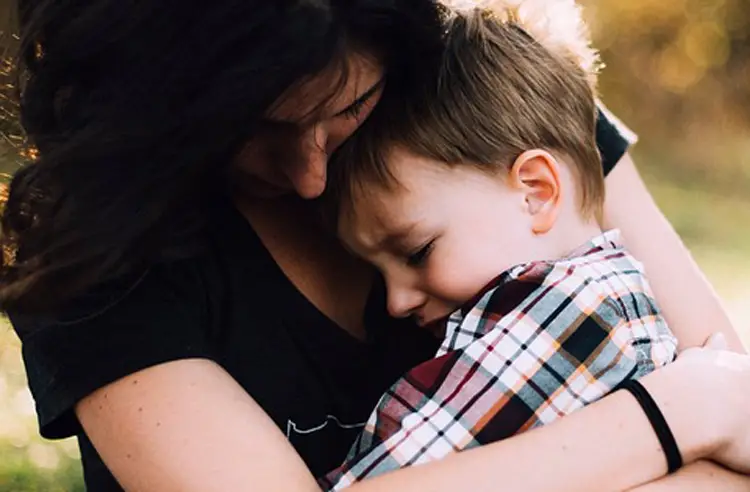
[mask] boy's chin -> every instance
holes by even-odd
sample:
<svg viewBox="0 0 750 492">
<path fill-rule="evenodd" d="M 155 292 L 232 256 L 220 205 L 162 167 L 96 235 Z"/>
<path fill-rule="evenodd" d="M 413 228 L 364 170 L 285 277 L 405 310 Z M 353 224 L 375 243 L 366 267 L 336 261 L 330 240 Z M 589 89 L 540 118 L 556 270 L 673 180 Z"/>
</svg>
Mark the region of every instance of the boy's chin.
<svg viewBox="0 0 750 492">
<path fill-rule="evenodd" d="M 443 337 L 445 334 L 447 322 L 450 315 L 450 313 L 441 317 L 437 317 L 427 321 L 422 321 L 418 319 L 417 323 L 419 327 L 429 332 L 438 337 Z"/>
</svg>

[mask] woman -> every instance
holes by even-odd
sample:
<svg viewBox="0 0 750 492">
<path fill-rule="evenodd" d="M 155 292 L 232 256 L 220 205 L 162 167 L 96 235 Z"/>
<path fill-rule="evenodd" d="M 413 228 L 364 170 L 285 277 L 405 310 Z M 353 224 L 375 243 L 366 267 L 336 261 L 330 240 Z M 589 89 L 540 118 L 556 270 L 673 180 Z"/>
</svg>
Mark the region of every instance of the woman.
<svg viewBox="0 0 750 492">
<path fill-rule="evenodd" d="M 323 233 L 311 202 L 325 187 L 327 155 L 351 134 L 387 91 L 406 91 L 440 41 L 440 14 L 434 2 L 389 0 L 283 1 L 219 0 L 189 7 L 178 1 L 69 3 L 21 0 L 22 56 L 28 75 L 22 98 L 22 122 L 41 153 L 38 161 L 15 175 L 2 221 L 6 252 L 0 284 L 0 298 L 23 342 L 24 357 L 43 435 L 49 438 L 78 435 L 88 490 L 316 490 L 314 478 L 338 464 L 381 392 L 399 373 L 432 355 L 438 342 L 406 321 L 386 317 L 381 286 L 369 268 L 347 255 L 333 238 Z M 571 490 L 600 489 L 603 482 L 618 490 L 656 480 L 665 473 L 664 458 L 647 420 L 629 394 L 614 394 L 553 426 L 436 463 L 426 475 L 410 469 L 361 485 L 379 490 L 483 490 L 501 470 L 509 489 L 548 490 L 550 484 L 570 484 Z M 749 407 L 750 371 L 746 357 L 704 349 L 643 380 L 664 411 L 687 463 L 709 457 L 745 472 L 750 453 L 741 409 Z M 648 196 L 624 151 L 628 143 L 603 116 L 599 139 L 611 172 L 607 218 L 635 239 L 630 246 L 650 266 L 657 293 L 677 335 L 689 346 L 699 345 L 713 331 L 723 331 L 736 349 L 738 342 L 703 280 L 693 272 L 679 289 L 662 285 L 673 269 L 696 271 L 650 201 L 637 200 L 642 210 L 632 210 L 626 194 Z M 747 479 L 706 462 L 683 471 L 727 488 L 746 484 Z M 519 482 L 528 467 L 557 460 L 536 483 Z M 717 355 L 734 362 L 734 370 L 716 361 Z M 655 251 L 641 237 L 661 243 Z M 652 487 L 683 479 L 678 474 Z M 697 417 L 709 423 L 694 429 Z"/>
</svg>

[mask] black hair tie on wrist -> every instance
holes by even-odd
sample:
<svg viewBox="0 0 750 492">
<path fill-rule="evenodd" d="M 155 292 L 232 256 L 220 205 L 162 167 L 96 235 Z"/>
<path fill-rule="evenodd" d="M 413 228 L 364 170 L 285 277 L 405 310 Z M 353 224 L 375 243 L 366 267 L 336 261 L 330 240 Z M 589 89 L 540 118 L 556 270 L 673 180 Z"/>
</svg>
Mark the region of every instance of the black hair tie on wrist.
<svg viewBox="0 0 750 492">
<path fill-rule="evenodd" d="M 636 380 L 627 380 L 617 388 L 625 390 L 632 394 L 641 406 L 653 428 L 658 438 L 666 458 L 669 474 L 673 473 L 681 468 L 683 464 L 683 460 L 674 436 L 657 404 L 641 383 Z"/>
</svg>

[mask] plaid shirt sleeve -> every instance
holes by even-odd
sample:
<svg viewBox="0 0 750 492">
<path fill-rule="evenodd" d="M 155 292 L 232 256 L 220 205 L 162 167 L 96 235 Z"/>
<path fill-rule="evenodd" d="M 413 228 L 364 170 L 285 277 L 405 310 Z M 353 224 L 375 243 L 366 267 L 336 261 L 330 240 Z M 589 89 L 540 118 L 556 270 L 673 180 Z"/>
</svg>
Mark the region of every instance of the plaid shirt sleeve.
<svg viewBox="0 0 750 492">
<path fill-rule="evenodd" d="M 607 272 L 595 271 L 601 278 L 578 274 L 574 263 L 540 263 L 521 266 L 519 271 L 503 274 L 493 288 L 481 294 L 471 308 L 451 317 L 443 345 L 437 357 L 412 369 L 385 393 L 343 465 L 320 481 L 327 490 L 339 490 L 361 480 L 401 468 L 437 460 L 455 452 L 505 438 L 537 426 L 549 423 L 604 396 L 624 381 L 646 373 L 655 366 L 633 340 L 633 324 L 626 303 L 611 294 L 612 289 L 603 287 L 602 280 L 611 285 Z M 661 324 L 656 331 L 668 347 L 663 349 L 673 358 L 676 351 L 676 342 L 658 314 L 648 292 L 638 292 L 630 281 L 626 294 L 628 303 L 634 300 L 646 311 L 638 314 L 650 323 Z M 652 337 L 641 345 L 660 342 Z"/>
</svg>

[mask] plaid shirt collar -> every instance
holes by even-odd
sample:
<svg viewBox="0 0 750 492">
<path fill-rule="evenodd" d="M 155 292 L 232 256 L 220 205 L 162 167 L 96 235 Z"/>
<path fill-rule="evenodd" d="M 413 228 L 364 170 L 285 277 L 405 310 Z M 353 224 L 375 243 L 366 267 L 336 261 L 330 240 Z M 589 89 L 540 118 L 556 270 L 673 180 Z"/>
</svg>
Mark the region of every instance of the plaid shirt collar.
<svg viewBox="0 0 750 492">
<path fill-rule="evenodd" d="M 607 250 L 616 251 L 622 248 L 621 235 L 619 229 L 612 229 L 593 238 L 559 259 L 547 261 L 533 261 L 513 266 L 496 277 L 460 308 L 455 311 L 446 319 L 437 322 L 445 324 L 444 330 L 445 334 L 443 342 L 438 352 L 439 355 L 462 348 L 473 341 L 481 337 L 484 333 L 481 313 L 484 313 L 493 293 L 498 287 L 517 280 L 532 269 L 542 264 L 548 265 L 577 258 L 584 258 Z M 472 313 L 477 313 L 472 320 Z"/>
</svg>

